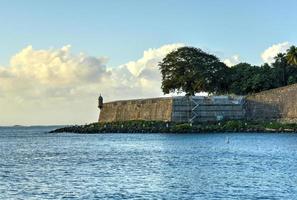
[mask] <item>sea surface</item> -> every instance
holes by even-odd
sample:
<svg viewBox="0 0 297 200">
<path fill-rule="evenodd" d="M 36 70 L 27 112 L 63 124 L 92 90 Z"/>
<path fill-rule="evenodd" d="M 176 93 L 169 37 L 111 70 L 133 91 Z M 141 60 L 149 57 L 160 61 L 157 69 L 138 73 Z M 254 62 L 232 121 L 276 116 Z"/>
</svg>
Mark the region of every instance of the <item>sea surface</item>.
<svg viewBox="0 0 297 200">
<path fill-rule="evenodd" d="M 0 199 L 158 199 L 166 199 L 170 200 L 179 199 L 287 199 L 297 199 L 297 134 L 245 133 L 189 134 L 106 134 L 84 135 L 65 133 L 47 133 L 55 127 L 17 127 L 15 128 L 0 128 Z"/>
</svg>

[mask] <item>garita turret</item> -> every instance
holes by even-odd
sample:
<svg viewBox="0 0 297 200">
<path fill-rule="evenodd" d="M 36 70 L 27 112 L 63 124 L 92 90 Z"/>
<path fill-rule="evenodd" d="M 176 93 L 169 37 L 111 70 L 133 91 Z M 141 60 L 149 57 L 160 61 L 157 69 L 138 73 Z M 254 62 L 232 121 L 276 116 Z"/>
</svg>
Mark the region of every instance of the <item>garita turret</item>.
<svg viewBox="0 0 297 200">
<path fill-rule="evenodd" d="M 101 95 L 101 93 L 98 99 L 98 108 L 101 110 L 103 107 L 103 97 Z"/>
</svg>

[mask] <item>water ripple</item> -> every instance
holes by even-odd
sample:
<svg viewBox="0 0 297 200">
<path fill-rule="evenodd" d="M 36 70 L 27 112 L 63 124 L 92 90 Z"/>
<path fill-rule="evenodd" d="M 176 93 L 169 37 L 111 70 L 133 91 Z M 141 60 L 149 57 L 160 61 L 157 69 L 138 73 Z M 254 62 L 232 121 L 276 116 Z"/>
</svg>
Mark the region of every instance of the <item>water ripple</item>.
<svg viewBox="0 0 297 200">
<path fill-rule="evenodd" d="M 297 161 L 297 135 L 287 134 L 188 134 L 181 135 L 149 134 L 115 134 L 87 135 L 65 134 L 45 134 L 50 128 L 10 128 L 0 129 L 0 199 L 171 199 L 297 199 L 297 190 L 295 186 L 297 181 Z M 230 143 L 226 144 L 225 139 L 228 135 Z"/>
</svg>

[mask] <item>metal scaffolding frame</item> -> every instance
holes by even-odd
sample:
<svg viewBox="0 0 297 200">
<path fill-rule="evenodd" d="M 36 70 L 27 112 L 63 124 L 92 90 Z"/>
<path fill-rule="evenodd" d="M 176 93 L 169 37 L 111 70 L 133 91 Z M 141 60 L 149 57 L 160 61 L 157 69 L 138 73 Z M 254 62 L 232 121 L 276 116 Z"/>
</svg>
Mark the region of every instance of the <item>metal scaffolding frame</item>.
<svg viewBox="0 0 297 200">
<path fill-rule="evenodd" d="M 190 123 L 194 122 L 194 121 L 198 116 L 198 112 L 196 110 L 199 106 L 200 105 L 191 95 L 190 99 L 191 111 L 191 118 L 189 120 Z M 194 103 L 194 107 L 193 105 Z"/>
</svg>

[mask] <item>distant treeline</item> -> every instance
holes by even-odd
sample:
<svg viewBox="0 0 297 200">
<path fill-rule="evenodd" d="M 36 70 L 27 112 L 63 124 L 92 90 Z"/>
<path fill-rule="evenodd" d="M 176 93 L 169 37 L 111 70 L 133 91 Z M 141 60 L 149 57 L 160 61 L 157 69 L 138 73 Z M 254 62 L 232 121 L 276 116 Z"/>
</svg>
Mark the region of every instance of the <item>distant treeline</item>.
<svg viewBox="0 0 297 200">
<path fill-rule="evenodd" d="M 194 95 L 199 92 L 208 92 L 214 94 L 230 94 L 245 95 L 292 84 L 297 83 L 297 48 L 293 46 L 288 49 L 286 53 L 279 53 L 275 58 L 274 62 L 270 64 L 265 63 L 261 66 L 253 66 L 247 63 L 241 63 L 231 67 L 228 67 L 215 56 L 207 53 L 195 47 L 182 47 L 168 54 L 159 64 L 162 77 L 162 89 L 165 94 L 172 92 L 184 92 L 188 95 Z"/>
</svg>

